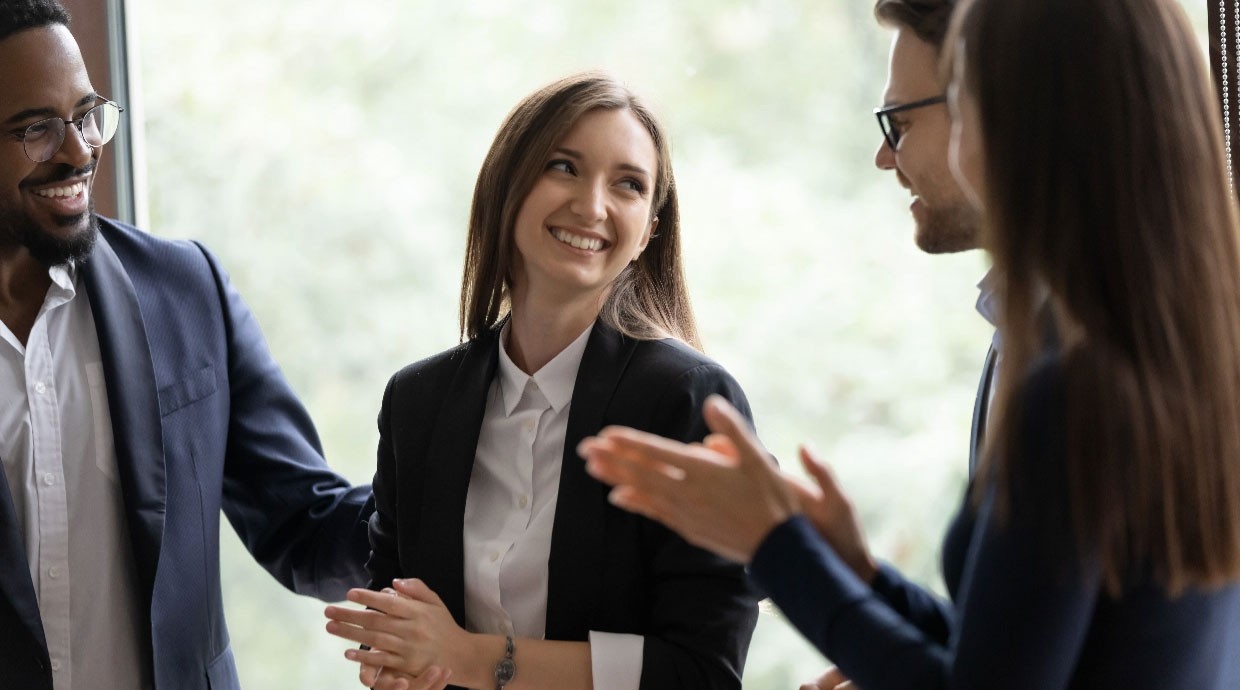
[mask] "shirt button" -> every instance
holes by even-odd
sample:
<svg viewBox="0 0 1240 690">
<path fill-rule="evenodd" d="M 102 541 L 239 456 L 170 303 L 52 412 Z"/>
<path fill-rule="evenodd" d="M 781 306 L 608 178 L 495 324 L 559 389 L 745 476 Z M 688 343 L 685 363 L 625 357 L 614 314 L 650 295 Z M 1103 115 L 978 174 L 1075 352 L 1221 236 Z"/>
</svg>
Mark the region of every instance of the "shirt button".
<svg viewBox="0 0 1240 690">
<path fill-rule="evenodd" d="M 525 430 L 528 432 L 533 432 L 535 428 L 535 422 L 531 421 L 527 421 L 525 424 Z"/>
<path fill-rule="evenodd" d="M 51 667 L 53 671 L 59 671 L 61 667 L 60 661 L 56 660 L 52 660 Z"/>
<path fill-rule="evenodd" d="M 52 565 L 48 571 L 49 576 L 54 579 L 58 578 L 60 572 L 58 567 Z"/>
<path fill-rule="evenodd" d="M 43 394 L 46 392 L 47 388 L 46 384 L 41 381 L 35 383 L 35 391 L 39 394 Z"/>
<path fill-rule="evenodd" d="M 43 477 L 44 484 L 48 486 L 53 486 L 55 483 L 55 475 L 51 473 L 46 473 Z"/>
<path fill-rule="evenodd" d="M 498 552 L 494 551 L 492 551 L 489 557 L 491 562 L 495 562 L 498 560 L 499 556 Z"/>
<path fill-rule="evenodd" d="M 518 503 L 519 507 L 523 509 L 527 507 L 529 501 L 527 497 L 523 495 L 519 497 Z"/>
</svg>

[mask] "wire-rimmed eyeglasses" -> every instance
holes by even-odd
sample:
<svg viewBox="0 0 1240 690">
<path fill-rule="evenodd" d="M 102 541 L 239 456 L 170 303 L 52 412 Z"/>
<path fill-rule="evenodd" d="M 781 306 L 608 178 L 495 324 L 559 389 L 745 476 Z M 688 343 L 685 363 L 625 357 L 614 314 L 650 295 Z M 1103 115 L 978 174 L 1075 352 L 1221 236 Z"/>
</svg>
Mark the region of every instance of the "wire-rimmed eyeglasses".
<svg viewBox="0 0 1240 690">
<path fill-rule="evenodd" d="M 82 117 L 74 120 L 64 120 L 58 117 L 47 118 L 31 124 L 20 132 L 7 132 L 12 136 L 21 140 L 26 156 L 35 163 L 45 162 L 55 156 L 63 144 L 66 131 L 69 126 L 75 127 L 86 144 L 94 150 L 111 141 L 118 128 L 121 114 L 125 110 L 120 105 L 102 98 L 102 102 L 88 110 Z"/>
<path fill-rule="evenodd" d="M 892 115 L 919 108 L 946 102 L 946 95 L 937 96 L 905 104 L 897 104 L 875 108 L 874 112 L 888 146 L 894 151 L 898 144 L 902 134 L 896 124 L 891 119 Z"/>
</svg>

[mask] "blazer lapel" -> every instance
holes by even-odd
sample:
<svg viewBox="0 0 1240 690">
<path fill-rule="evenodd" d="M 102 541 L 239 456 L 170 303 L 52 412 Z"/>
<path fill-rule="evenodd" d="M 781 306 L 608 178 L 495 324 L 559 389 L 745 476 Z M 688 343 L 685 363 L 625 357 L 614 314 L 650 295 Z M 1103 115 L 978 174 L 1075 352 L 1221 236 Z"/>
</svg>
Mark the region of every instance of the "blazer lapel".
<svg viewBox="0 0 1240 690">
<path fill-rule="evenodd" d="M 118 472 L 120 476 L 130 537 L 143 598 L 149 613 L 163 531 L 166 505 L 165 470 L 160 409 L 152 359 L 137 293 L 119 258 L 101 234 L 90 259 L 81 267 L 91 305 L 101 352 L 114 438 Z"/>
<path fill-rule="evenodd" d="M 442 402 L 442 406 L 434 421 L 435 427 L 425 458 L 425 480 L 422 484 L 420 527 L 416 550 L 421 577 L 440 596 L 459 624 L 464 625 L 464 575 L 463 524 L 467 493 L 489 390 L 498 365 L 498 326 L 492 334 L 476 340 L 467 348 Z M 419 419 L 409 423 L 425 423 Z"/>
<path fill-rule="evenodd" d="M 595 324 L 582 359 L 575 382 L 565 440 L 565 447 L 549 559 L 546 635 L 548 639 L 584 639 L 590 624 L 591 603 L 597 599 L 604 545 L 600 536 L 604 533 L 608 504 L 606 499 L 607 487 L 588 475 L 576 449 L 582 439 L 597 432 L 603 427 L 612 397 L 637 343 L 624 337 L 600 321 Z"/>
<path fill-rule="evenodd" d="M 19 530 L 13 502 L 5 474 L 0 470 L 0 598 L 7 600 L 19 619 L 46 654 L 46 642 L 36 595 L 30 575 L 24 540 Z"/>
<path fill-rule="evenodd" d="M 993 384 L 998 353 L 992 342 L 987 354 L 975 401 L 975 406 L 971 431 L 969 459 L 969 477 L 973 476 L 976 470 L 982 450 L 991 400 L 990 396 Z"/>
</svg>

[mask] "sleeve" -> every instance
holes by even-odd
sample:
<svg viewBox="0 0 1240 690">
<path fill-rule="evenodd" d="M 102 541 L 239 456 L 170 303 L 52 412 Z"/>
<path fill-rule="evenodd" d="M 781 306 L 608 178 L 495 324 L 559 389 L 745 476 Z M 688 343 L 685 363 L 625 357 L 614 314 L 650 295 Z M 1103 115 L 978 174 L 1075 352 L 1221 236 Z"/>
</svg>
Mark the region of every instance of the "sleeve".
<svg viewBox="0 0 1240 690">
<path fill-rule="evenodd" d="M 649 522 L 655 548 L 647 568 L 653 581 L 650 620 L 644 642 L 640 688 L 646 690 L 740 688 L 743 664 L 757 619 L 757 596 L 748 583 L 742 566 L 692 546 L 658 524 Z M 700 409 L 708 396 L 716 393 L 726 398 L 752 423 L 752 415 L 746 397 L 735 380 L 715 363 L 694 367 L 669 383 L 655 410 L 656 428 L 647 430 L 683 442 L 698 442 L 708 434 Z"/>
<path fill-rule="evenodd" d="M 378 420 L 379 442 L 377 453 L 377 467 L 374 481 L 375 511 L 369 522 L 370 558 L 366 565 L 369 576 L 369 587 L 376 590 L 389 585 L 399 574 L 399 560 L 397 546 L 396 498 L 397 472 L 390 424 L 392 397 L 396 379 L 395 375 L 385 389 Z"/>
<path fill-rule="evenodd" d="M 211 267 L 221 301 L 226 331 L 230 398 L 223 494 L 223 511 L 252 555 L 282 584 L 296 592 L 327 600 L 342 600 L 348 588 L 365 584 L 364 565 L 367 556 L 366 521 L 373 507 L 369 486 L 354 487 L 328 467 L 312 422 L 271 356 L 255 319 L 208 251 L 200 247 Z"/>
<path fill-rule="evenodd" d="M 905 578 L 899 571 L 889 564 L 881 562 L 877 575 L 871 585 L 875 593 L 902 618 L 915 626 L 931 639 L 946 645 L 954 625 L 954 613 L 949 602 Z"/>
<path fill-rule="evenodd" d="M 994 519 L 994 492 L 979 506 L 977 525 L 969 545 L 956 609 L 958 625 L 944 641 L 904 618 L 888 600 L 857 579 L 803 517 L 795 517 L 774 530 L 762 544 L 749 568 L 751 575 L 804 635 L 860 687 L 870 690 L 905 688 L 984 688 L 1043 689 L 1067 687 L 1090 624 L 1099 589 L 1099 575 L 1079 561 L 1065 561 L 1071 533 L 1060 529 L 1064 518 L 1038 506 L 1063 511 L 1062 457 L 1064 446 L 1061 396 L 1037 380 L 1027 387 L 1022 435 L 1027 452 L 1020 462 L 1021 498 L 1014 501 L 1006 520 Z"/>
</svg>

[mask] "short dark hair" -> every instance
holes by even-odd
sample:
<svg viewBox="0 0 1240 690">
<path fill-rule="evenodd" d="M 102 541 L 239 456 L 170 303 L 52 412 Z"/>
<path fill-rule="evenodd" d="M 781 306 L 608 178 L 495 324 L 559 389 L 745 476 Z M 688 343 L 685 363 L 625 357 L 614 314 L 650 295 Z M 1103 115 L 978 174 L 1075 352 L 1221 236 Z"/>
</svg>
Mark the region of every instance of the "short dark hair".
<svg viewBox="0 0 1240 690">
<path fill-rule="evenodd" d="M 955 0 L 877 0 L 874 11 L 875 16 L 882 25 L 911 29 L 920 39 L 941 49 L 949 25 L 952 12 L 956 4 Z"/>
<path fill-rule="evenodd" d="M 71 20 L 69 13 L 57 0 L 3 0 L 0 4 L 0 41 L 14 34 L 25 30 L 58 24 L 68 26 Z"/>
</svg>

